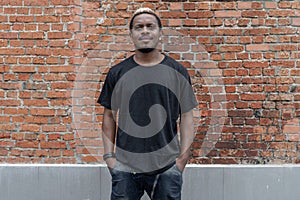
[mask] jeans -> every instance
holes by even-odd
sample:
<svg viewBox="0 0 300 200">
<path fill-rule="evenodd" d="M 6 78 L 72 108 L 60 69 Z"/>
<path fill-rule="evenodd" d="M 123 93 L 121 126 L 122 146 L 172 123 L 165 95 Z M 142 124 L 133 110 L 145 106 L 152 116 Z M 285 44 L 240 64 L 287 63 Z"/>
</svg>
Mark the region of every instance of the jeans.
<svg viewBox="0 0 300 200">
<path fill-rule="evenodd" d="M 143 195 L 145 190 L 151 200 L 181 200 L 182 177 L 182 173 L 177 167 L 175 163 L 171 168 L 159 174 L 153 175 L 149 175 L 141 173 L 135 173 L 117 170 L 118 169 L 109 169 L 112 177 L 112 185 L 111 200 L 140 200 Z"/>
</svg>

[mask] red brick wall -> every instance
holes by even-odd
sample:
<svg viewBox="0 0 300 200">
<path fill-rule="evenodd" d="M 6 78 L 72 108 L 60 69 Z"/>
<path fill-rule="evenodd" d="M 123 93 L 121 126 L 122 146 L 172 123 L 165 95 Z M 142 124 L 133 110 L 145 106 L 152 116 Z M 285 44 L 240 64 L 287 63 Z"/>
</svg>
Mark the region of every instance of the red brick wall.
<svg viewBox="0 0 300 200">
<path fill-rule="evenodd" d="M 128 34 L 127 24 L 133 11 L 142 5 L 153 8 L 161 17 L 165 28 L 162 49 L 167 54 L 177 59 L 187 67 L 192 77 L 194 88 L 200 105 L 195 112 L 195 121 L 198 126 L 193 151 L 192 163 L 297 163 L 299 136 L 300 68 L 299 55 L 300 2 L 293 1 L 271 2 L 241 2 L 191 1 L 181 2 L 126 0 L 119 2 L 111 0 L 100 1 L 60 0 L 5 0 L 0 3 L 0 163 L 93 163 L 102 161 L 101 122 L 103 108 L 95 103 L 109 67 L 130 55 L 129 51 L 133 50 Z M 221 134 L 206 134 L 217 123 L 221 124 Z"/>
</svg>

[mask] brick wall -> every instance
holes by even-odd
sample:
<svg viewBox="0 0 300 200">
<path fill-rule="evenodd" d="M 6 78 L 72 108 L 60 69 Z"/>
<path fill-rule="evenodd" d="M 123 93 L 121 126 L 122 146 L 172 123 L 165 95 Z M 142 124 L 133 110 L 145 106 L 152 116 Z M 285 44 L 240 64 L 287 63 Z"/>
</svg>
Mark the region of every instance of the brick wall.
<svg viewBox="0 0 300 200">
<path fill-rule="evenodd" d="M 253 2 L 243 2 L 191 1 L 181 2 L 126 0 L 119 2 L 111 0 L 98 1 L 62 0 L 5 0 L 0 3 L 0 163 L 93 163 L 102 161 L 101 124 L 103 108 L 95 103 L 109 67 L 132 54 L 133 47 L 128 36 L 127 24 L 133 11 L 142 5 L 153 8 L 161 17 L 165 28 L 162 49 L 165 53 L 179 60 L 190 72 L 199 106 L 195 113 L 197 133 L 193 147 L 193 157 L 190 163 L 251 163 L 298 163 L 299 134 L 300 68 L 299 55 L 300 2 L 292 1 L 273 2 L 269 1 Z M 217 130 L 223 130 L 217 135 Z"/>
</svg>

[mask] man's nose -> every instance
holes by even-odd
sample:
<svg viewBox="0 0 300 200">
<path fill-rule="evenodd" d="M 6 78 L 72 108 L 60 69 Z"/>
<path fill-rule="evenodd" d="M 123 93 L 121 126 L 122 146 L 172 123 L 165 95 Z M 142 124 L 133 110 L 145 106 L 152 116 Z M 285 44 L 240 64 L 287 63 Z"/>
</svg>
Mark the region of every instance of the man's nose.
<svg viewBox="0 0 300 200">
<path fill-rule="evenodd" d="M 146 26 L 144 26 L 142 32 L 144 33 L 148 33 L 149 32 L 149 28 Z"/>
</svg>

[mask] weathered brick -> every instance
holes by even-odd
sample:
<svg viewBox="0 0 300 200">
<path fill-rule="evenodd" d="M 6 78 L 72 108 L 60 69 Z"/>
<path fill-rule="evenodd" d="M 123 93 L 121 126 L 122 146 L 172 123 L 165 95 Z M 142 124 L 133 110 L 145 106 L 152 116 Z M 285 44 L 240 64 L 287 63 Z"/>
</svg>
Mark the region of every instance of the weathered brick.
<svg viewBox="0 0 300 200">
<path fill-rule="evenodd" d="M 45 0 L 38 1 L 28 0 L 21 1 L 10 0 L 0 4 L 4 6 L 1 10 L 0 23 L 0 101 L 0 147 L 0 162 L 16 163 L 20 162 L 29 163 L 94 163 L 102 161 L 103 149 L 103 142 L 100 138 L 101 128 L 100 124 L 103 118 L 103 108 L 95 102 L 99 95 L 106 75 L 112 65 L 133 54 L 134 47 L 130 41 L 127 24 L 134 10 L 140 4 L 153 8 L 162 19 L 164 30 L 162 46 L 165 53 L 178 60 L 188 71 L 191 76 L 200 110 L 195 119 L 201 126 L 193 144 L 193 157 L 190 162 L 211 164 L 260 163 L 261 159 L 270 160 L 281 158 L 282 162 L 294 162 L 296 145 L 299 140 L 298 129 L 299 121 L 293 120 L 299 116 L 300 95 L 297 94 L 300 90 L 297 86 L 300 82 L 298 43 L 300 42 L 298 31 L 300 11 L 298 2 L 283 1 L 279 2 L 206 2 L 193 0 L 189 2 L 173 2 L 168 6 L 156 0 L 146 2 L 138 0 L 134 6 L 126 2 L 115 3 L 115 10 L 106 11 L 106 18 L 102 22 L 98 19 L 104 16 L 101 2 L 82 2 L 79 9 L 79 1 Z M 216 146 L 212 143 L 205 145 L 214 145 L 215 149 L 202 158 L 197 157 L 202 154 L 201 145 L 210 124 L 219 123 L 219 119 L 225 117 L 222 138 L 208 138 L 212 140 L 220 139 Z M 96 116 L 79 116 L 76 112 L 97 112 Z M 84 71 L 87 75 L 81 76 L 81 68 L 85 65 L 90 66 Z M 224 86 L 222 87 L 204 85 L 213 82 Z M 73 106 L 72 98 L 78 98 L 77 107 Z M 86 100 L 81 97 L 91 97 L 92 100 Z M 80 123 L 80 131 L 74 123 Z M 73 91 L 74 86 L 79 90 Z M 227 111 L 222 110 L 223 106 Z"/>
</svg>

